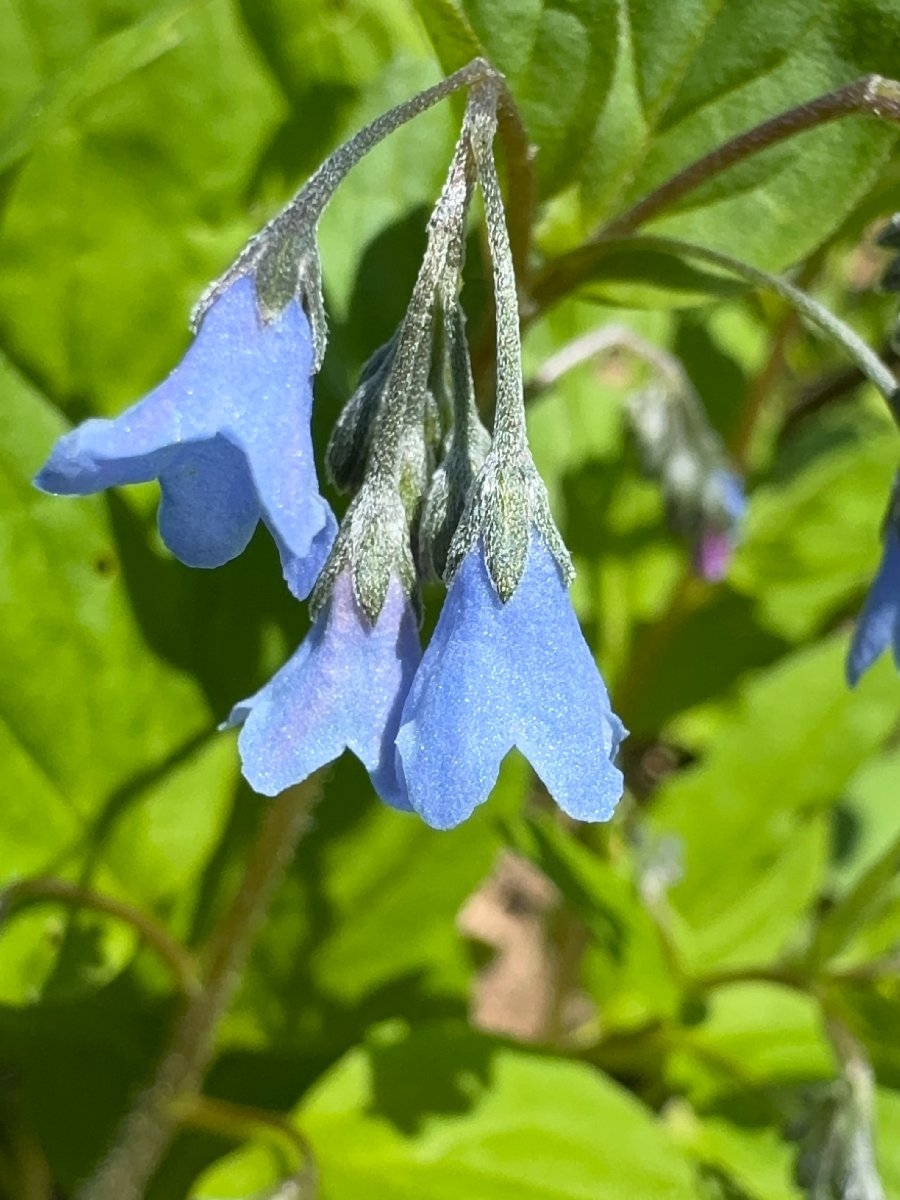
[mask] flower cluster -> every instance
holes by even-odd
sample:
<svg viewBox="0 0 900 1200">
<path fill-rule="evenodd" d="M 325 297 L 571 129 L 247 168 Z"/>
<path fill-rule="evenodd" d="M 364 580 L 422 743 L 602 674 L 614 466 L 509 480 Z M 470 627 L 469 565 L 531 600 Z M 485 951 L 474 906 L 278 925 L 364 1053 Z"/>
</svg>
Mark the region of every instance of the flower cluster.
<svg viewBox="0 0 900 1200">
<path fill-rule="evenodd" d="M 488 797 L 506 753 L 518 746 L 562 808 L 577 820 L 609 819 L 624 786 L 614 759 L 624 734 L 568 599 L 571 567 L 526 438 L 515 275 L 491 147 L 496 127 L 497 82 L 483 64 L 474 73 L 461 136 L 429 225 L 425 256 L 404 318 L 391 340 L 371 357 L 334 430 L 325 459 L 332 482 L 352 496 L 340 528 L 319 489 L 310 433 L 313 376 L 321 361 L 326 334 L 314 229 L 326 199 L 347 168 L 392 125 L 389 113 L 325 164 L 290 206 L 258 236 L 200 302 L 192 347 L 166 381 L 115 420 L 90 420 L 60 440 L 35 482 L 46 491 L 73 496 L 155 478 L 161 483 L 159 526 L 164 543 L 186 564 L 212 568 L 241 553 L 261 518 L 278 544 L 286 581 L 297 598 L 311 595 L 312 629 L 295 654 L 259 692 L 234 706 L 226 725 L 241 726 L 238 742 L 244 773 L 254 790 L 273 796 L 349 749 L 361 760 L 382 800 L 439 828 L 454 827 Z M 494 275 L 498 365 L 493 433 L 489 435 L 478 416 L 460 295 L 468 208 L 475 186 L 481 187 Z M 436 627 L 423 655 L 419 641 L 420 586 L 428 578 L 448 589 Z M 421 97 L 406 107 L 404 119 L 426 106 Z"/>
</svg>

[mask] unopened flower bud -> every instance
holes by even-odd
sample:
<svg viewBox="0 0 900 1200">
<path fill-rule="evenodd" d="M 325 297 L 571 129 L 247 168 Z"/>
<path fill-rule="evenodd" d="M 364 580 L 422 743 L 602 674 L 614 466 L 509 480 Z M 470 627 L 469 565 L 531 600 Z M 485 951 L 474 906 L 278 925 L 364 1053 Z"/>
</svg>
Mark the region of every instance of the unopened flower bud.
<svg viewBox="0 0 900 1200">
<path fill-rule="evenodd" d="M 340 491 L 355 492 L 361 484 L 365 469 L 374 421 L 377 415 L 384 388 L 393 362 L 396 345 L 396 334 L 390 340 L 378 348 L 363 365 L 356 389 L 344 406 L 332 431 L 326 451 L 325 462 L 330 479 Z"/>
<path fill-rule="evenodd" d="M 450 543 L 461 518 L 473 482 L 490 448 L 491 439 L 478 414 L 462 312 L 457 304 L 445 318 L 440 369 L 437 374 L 437 380 L 445 399 L 444 408 L 450 427 L 444 438 L 443 455 L 437 470 L 433 474 L 422 512 L 419 545 L 422 571 L 428 577 L 439 579 L 444 575 Z"/>
<path fill-rule="evenodd" d="M 673 530 L 692 540 L 694 548 L 693 561 L 698 574 L 711 581 L 723 578 L 738 538 L 745 502 L 740 477 L 729 467 L 724 444 L 709 423 L 702 405 L 685 377 L 682 386 L 665 386 L 660 380 L 633 396 L 627 406 L 629 422 L 638 446 L 645 472 L 660 482 L 669 523 Z"/>
</svg>

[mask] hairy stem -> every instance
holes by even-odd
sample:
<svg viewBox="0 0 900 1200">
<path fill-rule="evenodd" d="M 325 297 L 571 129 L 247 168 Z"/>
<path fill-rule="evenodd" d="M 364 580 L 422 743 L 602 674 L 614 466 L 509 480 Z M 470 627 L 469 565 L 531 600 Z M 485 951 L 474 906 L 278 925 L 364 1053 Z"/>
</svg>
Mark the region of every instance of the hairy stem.
<svg viewBox="0 0 900 1200">
<path fill-rule="evenodd" d="M 663 211 L 670 208 L 698 187 L 728 168 L 796 135 L 849 115 L 868 115 L 900 123 L 900 82 L 875 75 L 869 75 L 786 111 L 742 133 L 690 164 L 625 212 L 600 229 L 580 247 L 548 263 L 534 280 L 532 291 L 536 309 L 528 315 L 535 316 L 589 278 L 591 252 L 606 243 L 627 236 Z"/>
<path fill-rule="evenodd" d="M 494 132 L 496 96 L 485 85 L 479 94 L 484 97 L 481 128 L 473 134 L 472 141 L 483 199 L 485 219 L 492 262 L 496 327 L 497 380 L 494 440 L 500 437 L 524 445 L 526 441 L 518 296 L 514 264 L 502 198 L 491 147 Z"/>
<path fill-rule="evenodd" d="M 677 239 L 653 236 L 634 239 L 635 244 L 681 256 L 697 258 L 745 279 L 753 285 L 772 291 L 790 303 L 806 320 L 842 346 L 849 356 L 882 394 L 896 421 L 900 424 L 900 391 L 896 377 L 864 341 L 847 324 L 801 289 L 782 277 L 771 274 L 730 256 L 703 246 Z"/>
<path fill-rule="evenodd" d="M 96 1172 L 79 1193 L 80 1200 L 142 1200 L 148 1184 L 167 1151 L 178 1124 L 177 1106 L 198 1092 L 213 1053 L 215 1031 L 237 985 L 255 935 L 270 900 L 287 867 L 321 786 L 316 775 L 282 793 L 268 805 L 258 837 L 250 852 L 238 890 L 207 944 L 201 990 L 188 1001 L 175 1027 L 168 1048 L 152 1083 L 139 1097 L 131 1113 L 124 1119 L 113 1147 Z"/>
<path fill-rule="evenodd" d="M 877 75 L 868 75 L 788 110 L 736 136 L 690 164 L 595 234 L 594 239 L 623 236 L 633 232 L 663 210 L 671 207 L 709 179 L 732 166 L 798 134 L 852 114 L 869 115 L 900 122 L 900 83 Z"/>
</svg>

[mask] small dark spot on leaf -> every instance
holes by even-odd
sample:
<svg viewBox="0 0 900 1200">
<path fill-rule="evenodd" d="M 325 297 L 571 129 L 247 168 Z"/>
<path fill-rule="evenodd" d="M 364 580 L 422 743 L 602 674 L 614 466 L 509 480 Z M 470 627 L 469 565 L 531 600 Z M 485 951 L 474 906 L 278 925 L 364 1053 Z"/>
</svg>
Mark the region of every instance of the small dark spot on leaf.
<svg viewBox="0 0 900 1200">
<path fill-rule="evenodd" d="M 118 567 L 118 561 L 115 555 L 111 552 L 101 552 L 95 556 L 93 566 L 98 575 L 102 577 L 112 577 L 117 573 Z"/>
</svg>

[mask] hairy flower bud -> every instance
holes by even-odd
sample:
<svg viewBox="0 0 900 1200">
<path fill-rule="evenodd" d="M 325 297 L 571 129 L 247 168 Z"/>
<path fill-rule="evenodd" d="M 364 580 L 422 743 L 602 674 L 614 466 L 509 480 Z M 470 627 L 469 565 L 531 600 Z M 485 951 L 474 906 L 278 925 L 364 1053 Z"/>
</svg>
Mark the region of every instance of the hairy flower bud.
<svg viewBox="0 0 900 1200">
<path fill-rule="evenodd" d="M 457 303 L 450 312 L 445 314 L 440 365 L 436 381 L 444 400 L 443 407 L 450 425 L 444 440 L 442 459 L 432 478 L 422 511 L 419 542 L 421 566 L 425 575 L 434 579 L 443 578 L 451 541 L 460 521 L 473 482 L 490 448 L 491 439 L 478 414 L 462 311 Z"/>
<path fill-rule="evenodd" d="M 357 387 L 344 406 L 332 431 L 325 454 L 325 462 L 329 477 L 339 491 L 356 492 L 363 479 L 374 423 L 377 416 L 384 389 L 393 364 L 396 347 L 396 335 L 376 350 L 362 367 Z"/>
<path fill-rule="evenodd" d="M 680 387 L 658 380 L 631 397 L 626 410 L 646 474 L 660 482 L 670 527 L 694 542 L 693 563 L 699 574 L 712 581 L 723 578 L 734 548 L 745 509 L 745 502 L 740 477 L 730 468 L 725 448 L 686 378 Z"/>
</svg>

